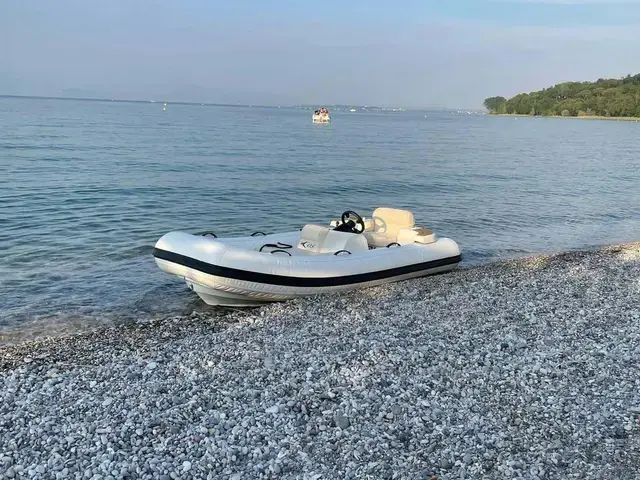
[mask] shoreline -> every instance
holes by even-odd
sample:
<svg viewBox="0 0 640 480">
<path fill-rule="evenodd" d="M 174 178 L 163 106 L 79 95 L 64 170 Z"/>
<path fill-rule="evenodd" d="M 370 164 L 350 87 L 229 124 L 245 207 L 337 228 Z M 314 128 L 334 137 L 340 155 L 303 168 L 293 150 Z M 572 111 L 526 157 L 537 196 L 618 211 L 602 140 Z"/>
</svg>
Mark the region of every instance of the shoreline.
<svg viewBox="0 0 640 480">
<path fill-rule="evenodd" d="M 87 321 L 55 324 L 50 330 L 52 334 L 38 333 L 25 334 L 20 328 L 14 328 L 5 332 L 0 331 L 0 372 L 2 369 L 3 350 L 22 347 L 37 348 L 50 342 L 54 343 L 86 336 L 98 336 L 122 330 L 127 332 L 142 328 L 158 326 L 175 319 L 188 319 L 192 315 L 199 317 L 224 318 L 235 318 L 231 314 L 251 313 L 252 309 L 217 307 L 208 306 L 202 303 L 206 311 L 196 311 L 189 313 L 169 315 L 165 314 L 158 314 L 138 320 L 127 319 L 122 321 L 111 320 L 94 324 Z M 515 255 L 508 255 L 503 258 L 496 258 L 485 261 L 463 261 L 453 272 L 465 271 L 469 269 L 499 267 L 505 263 L 534 261 L 539 258 L 545 258 L 563 254 L 589 254 L 612 248 L 624 248 L 630 245 L 640 244 L 640 242 L 628 242 L 617 244 L 592 245 L 564 251 L 558 251 L 530 253 L 523 256 Z M 26 332 L 39 332 L 43 329 L 42 325 L 26 329 Z M 522 116 L 516 114 L 508 116 Z M 194 301 L 201 302 L 200 298 Z"/>
<path fill-rule="evenodd" d="M 617 117 L 595 116 L 572 116 L 550 115 L 540 115 L 518 114 L 508 114 L 488 113 L 488 115 L 493 116 L 519 117 L 542 118 L 551 118 L 574 119 L 601 120 L 621 121 L 640 122 L 640 117 Z"/>
<path fill-rule="evenodd" d="M 536 256 L 462 268 L 450 273 L 346 293 L 307 298 L 218 316 L 205 313 L 122 326 L 0 347 L 0 444 L 6 446 L 0 460 L 0 473 L 12 478 L 84 477 L 177 478 L 392 478 L 395 473 L 401 478 L 536 478 L 634 478 L 640 466 L 640 307 L 640 246 L 639 242 L 590 250 Z"/>
</svg>

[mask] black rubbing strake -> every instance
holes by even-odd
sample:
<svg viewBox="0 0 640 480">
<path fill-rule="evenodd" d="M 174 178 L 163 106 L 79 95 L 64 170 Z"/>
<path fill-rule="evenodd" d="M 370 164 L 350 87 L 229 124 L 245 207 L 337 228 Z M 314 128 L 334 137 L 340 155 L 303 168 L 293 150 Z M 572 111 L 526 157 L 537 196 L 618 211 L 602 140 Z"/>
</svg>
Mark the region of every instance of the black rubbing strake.
<svg viewBox="0 0 640 480">
<path fill-rule="evenodd" d="M 156 248 L 154 248 L 153 253 L 154 257 L 185 266 L 211 275 L 259 283 L 285 286 L 308 287 L 324 287 L 348 285 L 378 280 L 455 264 L 461 262 L 461 255 L 383 270 L 364 273 L 333 277 L 297 277 L 262 273 L 215 265 L 183 255 Z"/>
</svg>

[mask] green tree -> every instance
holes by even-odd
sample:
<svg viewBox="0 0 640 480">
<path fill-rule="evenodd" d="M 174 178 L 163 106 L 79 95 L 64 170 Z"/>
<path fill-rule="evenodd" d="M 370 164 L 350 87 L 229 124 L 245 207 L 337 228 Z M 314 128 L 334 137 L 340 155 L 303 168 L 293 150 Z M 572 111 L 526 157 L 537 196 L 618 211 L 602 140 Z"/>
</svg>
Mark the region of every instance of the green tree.
<svg viewBox="0 0 640 480">
<path fill-rule="evenodd" d="M 503 97 L 491 97 L 484 100 L 484 105 L 493 113 L 500 113 L 534 115 L 544 115 L 587 116 L 591 115 L 608 116 L 627 116 L 640 117 L 640 73 L 619 79 L 599 79 L 595 82 L 567 82 L 555 85 L 539 91 L 519 94 L 507 100 Z"/>
<path fill-rule="evenodd" d="M 484 105 L 489 111 L 493 112 L 497 112 L 502 104 L 506 102 L 506 98 L 500 96 L 496 96 L 494 97 L 490 97 L 485 99 L 484 101 Z"/>
</svg>

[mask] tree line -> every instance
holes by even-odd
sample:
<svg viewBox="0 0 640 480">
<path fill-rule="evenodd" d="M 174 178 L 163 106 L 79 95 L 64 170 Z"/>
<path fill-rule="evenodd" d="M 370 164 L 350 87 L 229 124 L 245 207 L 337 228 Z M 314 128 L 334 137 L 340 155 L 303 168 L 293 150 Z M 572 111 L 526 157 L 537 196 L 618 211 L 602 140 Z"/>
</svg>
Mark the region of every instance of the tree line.
<svg viewBox="0 0 640 480">
<path fill-rule="evenodd" d="M 618 117 L 640 117 L 640 73 L 619 79 L 600 79 L 595 82 L 569 82 L 561 83 L 539 91 L 519 94 L 509 99 L 500 96 L 485 98 L 484 105 L 491 113 L 554 116 L 595 116 Z"/>
</svg>

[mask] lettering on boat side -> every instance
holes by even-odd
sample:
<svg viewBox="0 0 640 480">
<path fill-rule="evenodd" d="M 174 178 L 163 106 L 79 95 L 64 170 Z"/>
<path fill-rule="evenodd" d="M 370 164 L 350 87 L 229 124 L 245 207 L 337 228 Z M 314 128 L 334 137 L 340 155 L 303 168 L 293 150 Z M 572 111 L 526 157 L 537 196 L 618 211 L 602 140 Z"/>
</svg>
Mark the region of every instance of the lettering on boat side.
<svg viewBox="0 0 640 480">
<path fill-rule="evenodd" d="M 316 245 L 312 243 L 307 241 L 302 241 L 300 245 L 304 248 L 312 249 L 316 248 Z"/>
</svg>

